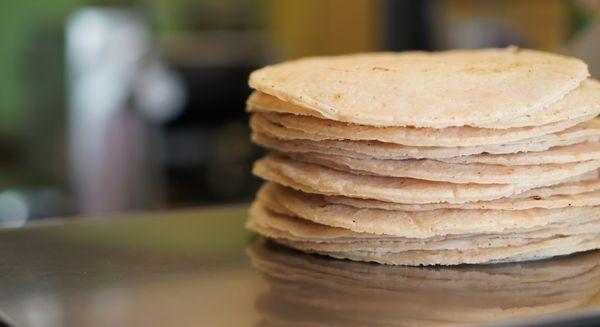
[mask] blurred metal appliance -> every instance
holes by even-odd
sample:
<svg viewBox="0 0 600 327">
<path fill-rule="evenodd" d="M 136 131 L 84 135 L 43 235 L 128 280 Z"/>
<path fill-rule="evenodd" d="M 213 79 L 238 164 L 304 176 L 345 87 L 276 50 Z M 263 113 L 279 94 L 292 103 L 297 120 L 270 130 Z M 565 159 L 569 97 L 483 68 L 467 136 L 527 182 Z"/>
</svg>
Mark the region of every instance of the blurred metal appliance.
<svg viewBox="0 0 600 327">
<path fill-rule="evenodd" d="M 159 59 L 147 18 L 137 9 L 86 8 L 74 13 L 67 24 L 66 33 L 66 62 L 68 78 L 70 168 L 71 183 L 78 211 L 84 214 L 158 207 L 162 202 L 162 176 L 158 164 L 160 160 L 161 152 L 158 124 L 177 114 L 182 108 L 185 98 L 185 92 L 180 79 Z"/>
</svg>

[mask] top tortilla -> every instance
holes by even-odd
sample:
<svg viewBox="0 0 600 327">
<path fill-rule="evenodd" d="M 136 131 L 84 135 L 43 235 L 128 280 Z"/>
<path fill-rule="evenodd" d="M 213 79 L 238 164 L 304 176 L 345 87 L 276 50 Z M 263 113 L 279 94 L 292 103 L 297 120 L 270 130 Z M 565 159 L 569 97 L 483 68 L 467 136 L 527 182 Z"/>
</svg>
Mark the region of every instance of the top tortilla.
<svg viewBox="0 0 600 327">
<path fill-rule="evenodd" d="M 586 64 L 577 59 L 543 52 L 510 47 L 505 49 L 467 50 L 432 52 L 373 53 L 326 57 L 315 57 L 286 62 L 256 70 L 250 75 L 249 83 L 251 87 L 302 108 L 303 113 L 332 120 L 375 126 L 407 126 L 441 128 L 453 126 L 476 126 L 521 116 L 538 111 L 560 100 L 571 91 L 578 87 L 589 75 Z"/>
<path fill-rule="evenodd" d="M 575 119 L 590 115 L 598 115 L 600 112 L 600 82 L 592 79 L 587 79 L 581 83 L 579 87 L 566 95 L 563 99 L 535 112 L 521 116 L 508 119 L 484 123 L 471 124 L 471 127 L 475 127 L 497 129 L 503 129 L 544 125 L 560 121 Z M 301 115 L 315 116 L 313 112 L 305 108 L 288 103 L 277 98 L 255 90 L 247 100 L 247 110 L 250 112 L 262 112 L 289 113 Z"/>
</svg>

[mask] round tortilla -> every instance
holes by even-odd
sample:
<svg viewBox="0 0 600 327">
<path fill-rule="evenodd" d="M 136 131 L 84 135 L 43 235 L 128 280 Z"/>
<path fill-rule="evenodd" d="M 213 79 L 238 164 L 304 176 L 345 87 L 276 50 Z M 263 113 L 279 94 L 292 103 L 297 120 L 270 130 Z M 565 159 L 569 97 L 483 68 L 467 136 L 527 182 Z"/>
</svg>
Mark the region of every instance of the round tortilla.
<svg viewBox="0 0 600 327">
<path fill-rule="evenodd" d="M 463 50 L 431 52 L 371 53 L 339 56 L 306 58 L 264 67 L 250 74 L 249 85 L 255 89 L 302 108 L 303 112 L 317 117 L 346 122 L 377 126 L 408 126 L 440 128 L 490 123 L 500 120 L 504 121 L 538 111 L 562 98 L 581 84 L 589 75 L 586 64 L 577 59 L 543 52 L 510 47 L 505 49 Z"/>
</svg>

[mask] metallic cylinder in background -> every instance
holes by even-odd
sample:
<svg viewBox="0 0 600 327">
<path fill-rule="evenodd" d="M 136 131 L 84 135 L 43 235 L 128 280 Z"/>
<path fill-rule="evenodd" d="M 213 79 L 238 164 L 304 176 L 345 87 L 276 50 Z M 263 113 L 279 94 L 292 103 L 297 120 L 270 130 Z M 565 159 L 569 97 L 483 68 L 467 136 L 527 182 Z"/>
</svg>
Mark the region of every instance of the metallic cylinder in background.
<svg viewBox="0 0 600 327">
<path fill-rule="evenodd" d="M 181 82 L 158 58 L 147 19 L 138 10 L 126 9 L 87 8 L 74 13 L 67 24 L 66 33 L 66 64 L 68 77 L 70 177 L 76 208 L 82 214 L 152 208 L 161 207 L 162 199 L 161 188 L 162 180 L 161 171 L 158 166 L 160 155 L 160 139 L 157 124 L 175 114 L 181 109 L 185 94 Z"/>
</svg>

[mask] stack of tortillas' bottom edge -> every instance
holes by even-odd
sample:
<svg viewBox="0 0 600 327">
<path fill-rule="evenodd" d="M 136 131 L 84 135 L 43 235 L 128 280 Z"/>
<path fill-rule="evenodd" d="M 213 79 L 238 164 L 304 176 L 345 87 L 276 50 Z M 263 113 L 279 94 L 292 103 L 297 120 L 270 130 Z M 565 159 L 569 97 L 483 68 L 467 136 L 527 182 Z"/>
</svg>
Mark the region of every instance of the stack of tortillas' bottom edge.
<svg viewBox="0 0 600 327">
<path fill-rule="evenodd" d="M 254 267 L 260 271 L 269 286 L 255 304 L 266 325 L 370 326 L 398 326 L 461 325 L 535 316 L 582 313 L 597 308 L 600 289 L 600 253 L 595 251 L 553 260 L 546 260 L 527 263 L 452 267 L 393 267 L 381 265 L 371 265 L 307 255 L 288 250 L 264 240 L 257 240 L 247 247 L 247 253 Z"/>
<path fill-rule="evenodd" d="M 251 113 L 252 141 L 273 151 L 255 163 L 254 173 L 267 181 L 251 208 L 247 226 L 278 243 L 310 253 L 318 253 L 336 258 L 396 265 L 450 265 L 534 260 L 600 248 L 600 120 L 594 119 L 600 112 L 600 83 L 588 77 L 587 65 L 577 59 L 529 50 L 507 48 L 469 51 L 383 53 L 307 58 L 266 67 L 251 73 L 249 84 L 256 90 L 248 99 L 247 108 Z"/>
</svg>

